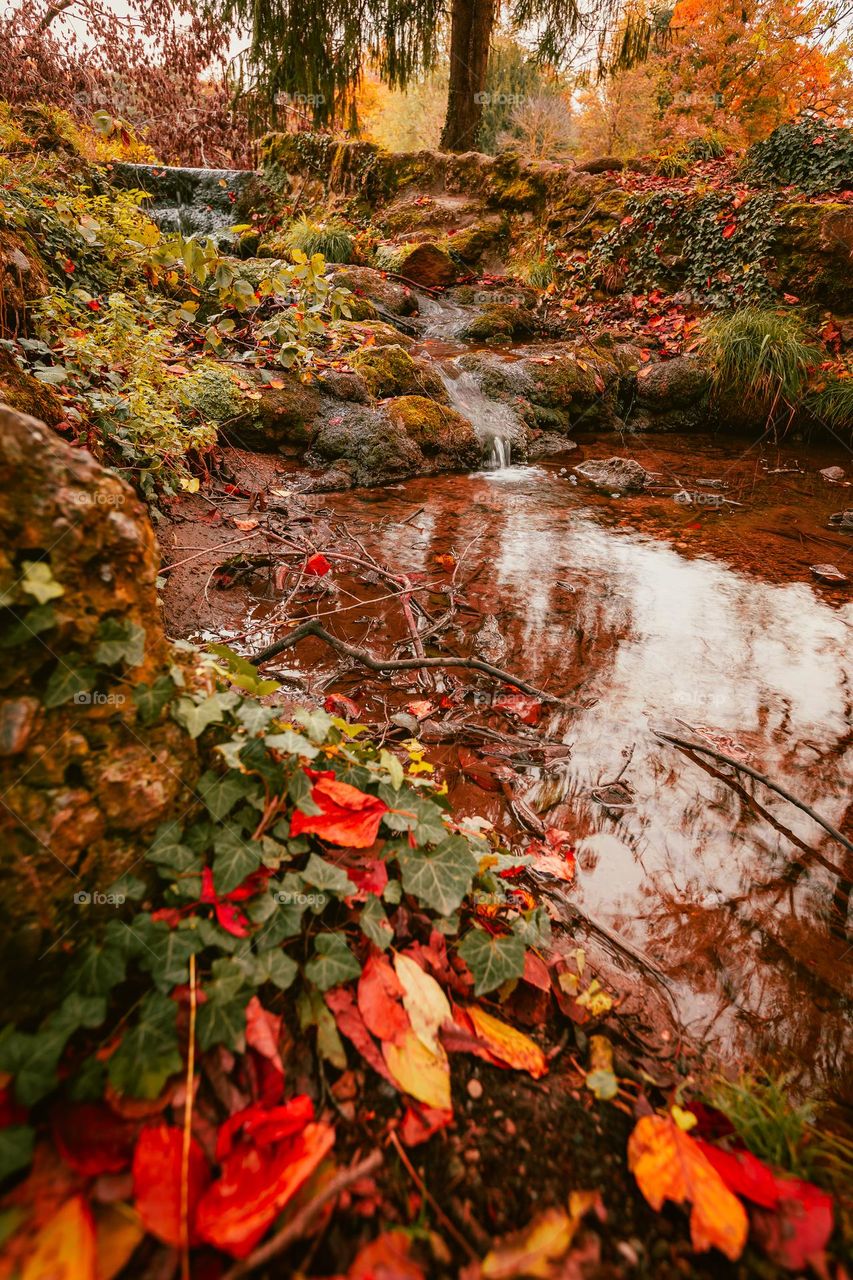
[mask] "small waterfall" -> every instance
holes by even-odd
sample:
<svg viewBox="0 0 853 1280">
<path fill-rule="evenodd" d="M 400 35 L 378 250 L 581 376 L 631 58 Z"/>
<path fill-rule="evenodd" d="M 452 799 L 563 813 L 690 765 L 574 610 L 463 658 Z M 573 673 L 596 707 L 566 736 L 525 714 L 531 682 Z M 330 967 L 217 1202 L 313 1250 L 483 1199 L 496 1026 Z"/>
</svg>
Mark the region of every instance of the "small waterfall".
<svg viewBox="0 0 853 1280">
<path fill-rule="evenodd" d="M 496 470 L 508 468 L 511 464 L 513 443 L 519 440 L 521 427 L 517 416 L 509 405 L 489 398 L 484 394 L 478 375 L 472 371 L 460 369 L 455 363 L 437 367 L 448 392 L 452 407 L 471 422 L 483 447 L 486 468 Z"/>
<path fill-rule="evenodd" d="M 113 180 L 117 186 L 145 191 L 151 198 L 142 205 L 155 223 L 167 234 L 179 232 L 186 236 L 192 235 L 211 236 L 217 239 L 229 240 L 229 228 L 241 220 L 234 208 L 245 187 L 255 176 L 254 171 L 182 168 L 124 163 L 118 163 L 113 167 Z"/>
</svg>

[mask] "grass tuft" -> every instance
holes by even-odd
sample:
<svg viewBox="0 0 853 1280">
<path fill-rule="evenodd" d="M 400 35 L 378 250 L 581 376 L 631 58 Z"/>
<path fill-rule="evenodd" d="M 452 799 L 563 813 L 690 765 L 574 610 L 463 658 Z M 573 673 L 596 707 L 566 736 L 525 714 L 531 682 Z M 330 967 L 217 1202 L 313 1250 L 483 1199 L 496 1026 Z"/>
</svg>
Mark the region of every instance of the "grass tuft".
<svg viewBox="0 0 853 1280">
<path fill-rule="evenodd" d="M 288 230 L 285 237 L 287 249 L 301 251 L 309 258 L 319 252 L 328 263 L 349 263 L 353 258 L 353 237 L 345 226 L 337 222 L 317 223 L 304 217 L 294 222 Z"/>
<path fill-rule="evenodd" d="M 853 377 L 846 378 L 834 378 L 828 381 L 824 387 L 814 393 L 809 399 L 809 407 L 817 418 L 830 427 L 840 430 L 853 430 Z"/>
<path fill-rule="evenodd" d="M 744 308 L 713 320 L 705 327 L 704 348 L 711 364 L 714 383 L 718 390 L 731 392 L 746 400 L 772 408 L 780 402 L 792 407 L 804 391 L 810 368 L 820 361 L 821 352 L 806 339 L 799 321 L 791 315 L 768 309 Z"/>
</svg>

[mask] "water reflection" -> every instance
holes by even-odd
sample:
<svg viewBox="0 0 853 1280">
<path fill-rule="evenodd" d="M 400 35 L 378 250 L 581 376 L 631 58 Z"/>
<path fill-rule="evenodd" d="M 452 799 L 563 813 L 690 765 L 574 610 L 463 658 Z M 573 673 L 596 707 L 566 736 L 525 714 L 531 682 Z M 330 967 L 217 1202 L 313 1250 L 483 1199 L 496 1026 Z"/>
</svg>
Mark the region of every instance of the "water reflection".
<svg viewBox="0 0 853 1280">
<path fill-rule="evenodd" d="M 743 575 L 710 557 L 688 559 L 661 540 L 605 526 L 585 498 L 554 469 L 414 481 L 394 496 L 348 495 L 334 501 L 350 521 L 364 516 L 370 550 L 385 562 L 431 573 L 435 556 L 468 548 L 465 564 L 469 596 L 483 613 L 492 613 L 511 642 L 509 667 L 555 692 L 569 691 L 579 708 L 568 715 L 550 712 L 543 729 L 573 746 L 569 767 L 541 779 L 532 801 L 548 802 L 547 820 L 573 831 L 580 842 L 576 898 L 585 909 L 648 953 L 675 983 L 683 1020 L 730 1056 L 760 1054 L 843 1087 L 853 951 L 848 910 L 853 857 L 796 807 L 746 777 L 732 786 L 708 758 L 688 757 L 653 735 L 655 722 L 708 725 L 748 750 L 751 762 L 844 830 L 851 831 L 851 606 L 831 607 L 805 582 L 780 585 Z M 632 743 L 635 751 L 626 773 L 634 804 L 616 813 L 595 802 L 589 790 L 617 774 Z M 415 503 L 426 508 L 415 522 L 397 525 Z"/>
</svg>

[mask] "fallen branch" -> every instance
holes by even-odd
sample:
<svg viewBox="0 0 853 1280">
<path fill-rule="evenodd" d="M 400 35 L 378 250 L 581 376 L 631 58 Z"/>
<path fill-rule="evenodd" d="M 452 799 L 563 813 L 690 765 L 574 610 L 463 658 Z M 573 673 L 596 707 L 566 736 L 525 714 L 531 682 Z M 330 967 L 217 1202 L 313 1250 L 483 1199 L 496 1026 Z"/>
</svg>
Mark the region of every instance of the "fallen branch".
<svg viewBox="0 0 853 1280">
<path fill-rule="evenodd" d="M 799 799 L 785 788 L 745 763 L 697 741 L 685 738 L 660 730 L 654 730 L 656 736 L 684 749 L 706 754 L 747 774 L 777 793 L 804 812 L 820 825 L 828 834 L 853 853 L 853 843 L 809 805 Z"/>
<path fill-rule="evenodd" d="M 501 669 L 479 659 L 454 657 L 442 658 L 417 657 L 413 659 L 382 660 L 374 658 L 369 652 L 350 645 L 334 636 L 318 623 L 312 620 L 299 625 L 286 637 L 272 644 L 259 653 L 248 658 L 252 665 L 259 666 L 310 636 L 320 639 L 338 652 L 376 672 L 409 670 L 461 668 L 477 670 L 497 680 L 509 684 L 523 692 L 548 702 L 562 704 L 563 700 L 536 687 Z"/>
<path fill-rule="evenodd" d="M 322 1207 L 359 1179 L 373 1173 L 383 1162 L 383 1152 L 376 1150 L 361 1162 L 343 1170 L 324 1187 L 316 1195 L 294 1218 L 267 1242 L 225 1273 L 223 1280 L 237 1280 L 270 1261 L 303 1236 L 314 1218 Z"/>
<path fill-rule="evenodd" d="M 396 1132 L 392 1129 L 389 1134 L 389 1140 L 394 1146 L 404 1166 L 420 1192 L 431 1206 L 445 1229 L 465 1251 L 472 1260 L 479 1261 L 479 1256 L 465 1237 L 455 1226 L 453 1222 L 448 1218 L 415 1170 L 404 1149 Z"/>
</svg>

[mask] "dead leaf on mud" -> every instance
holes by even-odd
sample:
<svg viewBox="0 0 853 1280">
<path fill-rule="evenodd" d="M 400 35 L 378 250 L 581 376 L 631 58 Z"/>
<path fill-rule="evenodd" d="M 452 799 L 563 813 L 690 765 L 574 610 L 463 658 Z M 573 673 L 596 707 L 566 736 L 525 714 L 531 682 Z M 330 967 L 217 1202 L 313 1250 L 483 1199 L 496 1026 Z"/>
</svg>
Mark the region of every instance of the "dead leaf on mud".
<svg viewBox="0 0 853 1280">
<path fill-rule="evenodd" d="M 728 1189 L 697 1143 L 668 1116 L 652 1115 L 639 1120 L 628 1142 L 628 1162 L 640 1189 L 652 1208 L 659 1211 L 667 1198 L 679 1204 L 691 1203 L 690 1227 L 693 1246 L 698 1252 L 716 1247 L 732 1261 L 736 1261 L 743 1251 L 748 1233 L 748 1219 L 742 1204 Z"/>
</svg>

